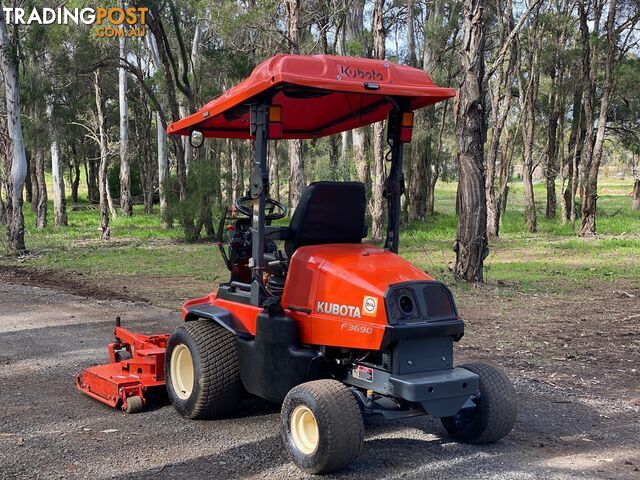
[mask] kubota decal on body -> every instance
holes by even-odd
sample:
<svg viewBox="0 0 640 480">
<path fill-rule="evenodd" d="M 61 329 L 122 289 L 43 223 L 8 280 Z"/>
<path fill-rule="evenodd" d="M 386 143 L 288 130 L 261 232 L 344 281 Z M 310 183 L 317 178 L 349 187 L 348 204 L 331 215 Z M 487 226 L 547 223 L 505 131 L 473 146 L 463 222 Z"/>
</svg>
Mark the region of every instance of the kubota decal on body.
<svg viewBox="0 0 640 480">
<path fill-rule="evenodd" d="M 323 313 L 338 316 L 354 318 L 361 318 L 361 312 L 359 307 L 355 306 L 326 302 L 318 300 L 316 310 L 319 313 Z"/>
</svg>

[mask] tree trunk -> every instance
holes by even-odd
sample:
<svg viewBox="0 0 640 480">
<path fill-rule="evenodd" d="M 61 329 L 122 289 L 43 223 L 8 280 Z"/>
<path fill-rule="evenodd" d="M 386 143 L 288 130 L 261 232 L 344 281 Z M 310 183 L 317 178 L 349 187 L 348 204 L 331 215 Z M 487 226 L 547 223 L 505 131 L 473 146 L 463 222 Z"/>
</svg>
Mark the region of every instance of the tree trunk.
<svg viewBox="0 0 640 480">
<path fill-rule="evenodd" d="M 0 225 L 4 225 L 6 222 L 6 209 L 4 201 L 2 197 L 1 190 L 2 192 L 2 181 L 0 178 Z"/>
<path fill-rule="evenodd" d="M 234 201 L 233 171 L 233 141 L 230 139 L 226 139 L 225 144 L 226 148 L 226 152 L 225 156 L 226 158 L 225 187 L 225 199 L 226 205 L 230 207 Z"/>
<path fill-rule="evenodd" d="M 103 109 L 104 109 L 104 99 L 101 84 L 101 74 L 99 68 L 94 71 L 94 83 L 95 99 L 97 115 L 100 155 L 100 160 L 98 172 L 98 181 L 100 201 L 101 236 L 102 240 L 110 240 L 109 214 L 108 185 L 107 173 L 108 165 L 108 149 L 105 120 Z"/>
<path fill-rule="evenodd" d="M 506 71 L 504 67 L 504 60 L 498 68 L 498 76 L 495 82 L 491 97 L 492 133 L 487 156 L 486 186 L 487 200 L 487 220 L 488 236 L 498 238 L 500 213 L 495 188 L 496 167 L 502 134 L 505 127 L 511 104 L 512 91 L 511 84 L 517 57 L 516 42 L 511 42 L 509 58 Z M 511 0 L 507 0 L 501 20 L 500 33 L 500 44 L 504 42 L 508 32 L 513 29 L 513 9 Z"/>
<path fill-rule="evenodd" d="M 289 196 L 289 203 L 291 215 L 295 211 L 305 185 L 304 176 L 303 140 L 289 140 L 288 147 L 290 167 Z M 288 52 L 297 54 L 300 53 L 299 37 L 301 28 L 300 23 L 301 0 L 285 0 L 287 38 L 289 45 Z"/>
<path fill-rule="evenodd" d="M 277 141 L 271 141 L 269 147 L 268 165 L 269 171 L 269 175 L 270 183 L 269 194 L 278 201 L 280 201 L 280 188 L 279 167 L 278 162 Z"/>
<path fill-rule="evenodd" d="M 539 81 L 538 58 L 537 42 L 530 40 L 526 68 L 528 75 L 525 80 L 521 66 L 519 73 L 519 91 L 521 114 L 521 131 L 523 147 L 523 171 L 522 175 L 525 197 L 525 216 L 526 230 L 530 233 L 535 233 L 537 229 L 536 209 L 533 185 L 535 126 L 535 112 Z M 529 35 L 536 36 L 537 22 L 531 27 L 534 31 Z"/>
<path fill-rule="evenodd" d="M 581 59 L 583 92 L 582 106 L 583 104 L 585 132 L 582 145 L 581 154 L 582 184 L 581 193 L 584 214 L 585 194 L 584 188 L 588 182 L 588 173 L 592 164 L 594 136 L 593 126 L 594 122 L 595 89 L 596 64 L 596 49 L 591 47 L 591 40 L 599 36 L 599 29 L 602 10 L 602 2 L 595 2 L 593 6 L 594 21 L 592 23 L 588 18 L 588 11 L 591 5 L 585 6 L 584 1 L 578 1 L 578 11 L 582 49 Z M 575 204 L 572 208 L 572 222 L 575 222 Z M 589 31 L 589 23 L 593 24 L 593 31 Z M 572 187 L 577 188 L 576 181 Z M 577 174 L 576 168 L 573 175 Z"/>
<path fill-rule="evenodd" d="M 99 167 L 99 159 L 98 161 L 91 159 L 88 161 L 87 178 L 88 192 L 89 202 L 92 204 L 99 204 L 100 200 L 99 185 L 99 173 L 98 175 Z"/>
<path fill-rule="evenodd" d="M 162 220 L 162 226 L 166 228 L 169 226 L 166 218 L 167 212 L 167 197 L 166 193 L 169 167 L 168 160 L 167 137 L 166 129 L 163 126 L 160 113 L 156 112 L 157 142 L 158 172 L 159 201 L 160 205 L 160 212 Z"/>
<path fill-rule="evenodd" d="M 121 67 L 118 71 L 119 112 L 120 126 L 120 174 L 119 178 L 120 182 L 120 207 L 124 216 L 131 216 L 133 212 L 132 205 L 129 148 L 129 132 L 128 111 L 127 88 L 127 73 L 126 69 Z M 119 37 L 119 54 L 121 59 L 126 59 L 125 37 Z"/>
<path fill-rule="evenodd" d="M 158 5 L 151 3 L 150 13 L 147 17 L 149 29 L 154 36 L 160 63 L 162 67 L 161 71 L 165 82 L 166 93 L 165 97 L 172 121 L 177 121 L 180 117 L 179 103 L 177 97 L 176 86 L 184 93 L 191 93 L 191 95 L 185 94 L 189 102 L 189 111 L 195 111 L 194 100 L 189 85 L 185 83 L 188 81 L 188 75 L 184 74 L 181 78 L 183 83 L 178 83 L 174 78 L 172 64 L 176 67 L 173 57 L 167 49 L 170 48 L 168 38 L 161 21 L 161 16 Z M 188 200 L 187 176 L 185 159 L 186 155 L 181 138 L 172 135 L 171 140 L 175 154 L 178 185 L 179 200 L 182 205 Z M 191 241 L 196 240 L 199 234 L 194 225 L 194 214 L 184 207 L 181 212 L 181 222 L 186 240 Z M 177 13 L 173 3 L 169 1 L 169 8 L 174 19 Z M 180 31 L 176 31 L 176 35 L 180 35 Z M 167 126 L 163 124 L 163 129 Z M 187 64 L 182 66 L 186 68 Z"/>
<path fill-rule="evenodd" d="M 461 60 L 463 76 L 458 95 L 458 101 L 456 107 L 456 137 L 458 149 L 457 162 L 459 180 L 456 207 L 458 222 L 455 244 L 456 260 L 454 270 L 455 277 L 470 282 L 483 282 L 483 263 L 488 253 L 486 221 L 486 199 L 483 154 L 485 116 L 483 83 L 484 71 L 484 33 L 483 10 L 480 0 L 465 0 Z"/>
<path fill-rule="evenodd" d="M 378 240 L 383 239 L 384 215 L 384 199 L 383 195 L 385 176 L 384 165 L 385 127 L 384 122 L 378 122 L 373 125 L 375 169 L 372 192 L 371 196 L 372 200 L 372 209 L 371 213 L 372 221 L 371 239 Z"/>
<path fill-rule="evenodd" d="M 407 201 L 407 218 L 409 221 L 420 220 L 424 220 L 424 216 L 426 211 L 427 195 L 427 190 L 426 186 L 429 182 L 429 173 L 431 152 L 430 151 L 431 146 L 430 141 L 426 141 L 424 145 L 419 146 L 417 142 L 411 147 L 411 165 L 413 166 L 409 180 L 409 189 Z"/>
<path fill-rule="evenodd" d="M 373 182 L 371 196 L 371 206 L 372 228 L 371 235 L 372 239 L 377 240 L 382 239 L 383 233 L 384 211 L 384 202 L 383 193 L 384 187 L 385 137 L 385 126 L 383 121 L 373 124 L 373 140 L 374 170 Z M 386 41 L 386 33 L 384 25 L 384 12 L 385 0 L 376 0 L 375 2 L 372 26 L 374 50 L 374 57 L 383 60 L 386 55 L 385 43 Z"/>
<path fill-rule="evenodd" d="M 156 110 L 157 148 L 158 174 L 158 182 L 161 224 L 163 228 L 171 227 L 167 214 L 167 198 L 166 193 L 169 168 L 167 142 L 167 133 L 162 119 L 163 113 Z M 145 37 L 148 49 L 150 51 L 153 64 L 155 70 L 161 70 L 163 67 L 159 52 L 154 35 L 146 35 Z"/>
<path fill-rule="evenodd" d="M 335 181 L 339 181 L 340 179 L 339 167 L 340 155 L 340 148 L 339 139 L 338 135 L 331 135 L 329 138 L 329 160 L 330 178 Z"/>
<path fill-rule="evenodd" d="M 6 29 L 4 12 L 0 12 L 0 55 L 2 63 L 2 71 L 4 78 L 8 136 L 11 140 L 12 150 L 10 172 L 8 173 L 9 195 L 7 199 L 7 215 L 6 229 L 7 247 L 9 251 L 22 252 L 26 250 L 24 238 L 24 220 L 22 208 L 22 193 L 27 172 L 27 163 L 20 116 L 20 89 L 18 75 L 19 57 L 16 43 L 17 39 L 9 39 Z"/>
<path fill-rule="evenodd" d="M 349 145 L 349 135 L 350 131 L 345 131 L 341 133 L 341 145 L 340 143 L 341 154 L 340 154 L 342 165 L 342 181 L 350 181 L 350 168 Z"/>
<path fill-rule="evenodd" d="M 580 85 L 574 90 L 573 96 L 572 119 L 571 130 L 567 150 L 566 185 L 562 197 L 562 222 L 563 224 L 575 217 L 575 211 L 572 215 L 572 206 L 574 205 L 575 185 L 577 177 L 577 166 L 581 151 L 582 141 L 583 124 L 582 119 L 583 112 L 582 107 L 582 89 Z"/>
<path fill-rule="evenodd" d="M 636 178 L 638 179 L 635 179 L 632 197 L 632 210 L 635 211 L 640 211 L 640 178 Z"/>
<path fill-rule="evenodd" d="M 37 188 L 38 196 L 37 194 L 36 217 L 36 226 L 39 230 L 47 226 L 47 211 L 48 201 L 45 171 L 45 158 L 44 153 L 41 147 L 36 147 L 34 160 L 36 172 L 35 178 L 37 183 L 33 187 Z"/>
<path fill-rule="evenodd" d="M 139 102 L 142 111 L 138 116 L 138 120 L 134 124 L 134 133 L 138 146 L 137 153 L 143 199 L 144 214 L 149 214 L 153 213 L 154 182 L 155 173 L 153 167 L 154 161 L 151 150 L 151 135 L 153 112 L 149 110 L 146 98 L 141 102 Z"/>
<path fill-rule="evenodd" d="M 548 142 L 545 168 L 546 190 L 546 211 L 545 216 L 547 220 L 555 219 L 557 211 L 557 201 L 555 184 L 558 173 L 558 155 L 563 135 L 563 129 L 558 130 L 561 118 L 561 114 L 563 99 L 563 94 L 559 91 L 562 86 L 563 74 L 563 67 L 558 50 L 554 56 L 554 63 L 551 67 L 550 76 L 551 81 L 549 101 Z M 560 35 L 559 42 L 563 49 L 565 46 L 565 33 L 563 29 Z"/>
<path fill-rule="evenodd" d="M 80 159 L 78 158 L 78 154 L 74 143 L 73 145 L 72 143 L 71 150 L 73 157 L 72 166 L 73 164 L 73 174 L 71 180 L 71 188 L 72 202 L 77 205 L 78 202 L 78 194 L 81 175 Z"/>
<path fill-rule="evenodd" d="M 223 202 L 221 162 L 221 152 L 223 144 L 223 140 L 214 140 L 211 151 L 214 174 L 216 179 L 215 184 L 214 200 L 215 210 L 218 212 L 222 211 L 223 206 Z"/>
<path fill-rule="evenodd" d="M 582 224 L 579 235 L 583 237 L 588 236 L 594 236 L 596 232 L 597 192 L 598 175 L 602 158 L 609 102 L 614 88 L 614 74 L 617 39 L 615 20 L 616 14 L 616 0 L 610 0 L 606 24 L 607 40 L 607 57 L 605 67 L 605 77 L 601 95 L 599 116 L 593 151 L 593 157 L 586 175 L 586 181 L 583 187 L 584 193 L 582 207 Z"/>
<path fill-rule="evenodd" d="M 46 100 L 47 102 L 46 109 L 48 124 L 48 128 L 50 139 L 51 166 L 52 170 L 52 182 L 54 213 L 54 222 L 56 226 L 68 226 L 66 206 L 66 199 L 63 169 L 60 158 L 60 151 L 57 139 L 53 107 L 53 98 L 48 94 Z M 46 64 L 50 64 L 49 60 Z"/>
<path fill-rule="evenodd" d="M 365 185 L 367 194 L 368 197 L 371 190 L 370 173 L 370 167 L 366 152 L 366 127 L 353 129 L 352 133 L 353 153 L 356 170 L 357 179 Z"/>
<path fill-rule="evenodd" d="M 233 196 L 232 202 L 244 196 L 244 175 L 243 154 L 237 141 L 232 141 L 230 148 L 231 152 L 232 174 Z"/>
<path fill-rule="evenodd" d="M 290 166 L 289 195 L 289 203 L 291 215 L 295 211 L 305 186 L 304 174 L 303 144 L 302 140 L 290 140 L 288 143 L 288 147 Z"/>
<path fill-rule="evenodd" d="M 512 174 L 511 169 L 512 156 L 510 148 L 509 149 L 512 136 L 510 129 L 507 129 L 506 135 L 500 149 L 500 161 L 499 182 L 497 202 L 496 217 L 494 221 L 497 226 L 496 232 L 499 233 L 499 229 L 503 215 L 506 211 L 509 188 L 509 183 Z"/>
<path fill-rule="evenodd" d="M 30 206 L 32 213 L 37 213 L 38 203 L 38 196 L 39 192 L 38 187 L 38 182 L 36 170 L 36 160 L 32 151 L 27 151 L 26 154 L 28 172 L 25 179 L 25 191 L 28 184 L 28 191 L 26 196 L 27 200 L 31 202 Z"/>
<path fill-rule="evenodd" d="M 27 165 L 27 169 L 28 173 L 25 178 L 25 198 L 26 202 L 31 204 L 33 210 L 35 207 L 33 200 L 32 178 L 35 173 L 34 165 L 32 163 L 29 152 L 26 152 Z"/>
<path fill-rule="evenodd" d="M 417 64 L 416 49 L 415 44 L 415 32 L 414 34 L 415 26 L 414 0 L 408 0 L 407 3 L 407 41 L 408 63 L 409 65 L 414 66 Z"/>
</svg>

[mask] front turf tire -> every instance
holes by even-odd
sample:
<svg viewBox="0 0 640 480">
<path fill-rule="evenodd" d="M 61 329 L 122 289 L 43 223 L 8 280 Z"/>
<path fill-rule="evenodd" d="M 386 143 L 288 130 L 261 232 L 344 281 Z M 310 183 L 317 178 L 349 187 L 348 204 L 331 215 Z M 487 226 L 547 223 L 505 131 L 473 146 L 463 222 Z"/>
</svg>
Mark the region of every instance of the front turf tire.
<svg viewBox="0 0 640 480">
<path fill-rule="evenodd" d="M 474 400 L 477 408 L 462 410 L 454 416 L 442 418 L 442 424 L 449 434 L 455 439 L 461 442 L 475 444 L 493 443 L 501 439 L 510 433 L 515 424 L 517 413 L 517 405 L 515 389 L 506 375 L 500 370 L 490 365 L 481 363 L 473 363 L 460 366 L 476 374 L 480 377 L 479 387 L 480 393 L 479 399 Z"/>
<path fill-rule="evenodd" d="M 285 446 L 294 463 L 303 471 L 313 474 L 324 474 L 345 468 L 354 462 L 360 453 L 364 438 L 363 417 L 357 399 L 349 387 L 335 380 L 319 380 L 301 384 L 292 389 L 287 395 L 282 406 L 281 417 L 282 434 Z"/>
<path fill-rule="evenodd" d="M 176 328 L 167 344 L 165 359 L 165 372 L 167 392 L 170 400 L 174 407 L 182 416 L 192 419 L 209 419 L 229 414 L 237 408 L 244 392 L 240 377 L 236 341 L 234 335 L 213 321 L 203 319 L 188 322 Z"/>
</svg>

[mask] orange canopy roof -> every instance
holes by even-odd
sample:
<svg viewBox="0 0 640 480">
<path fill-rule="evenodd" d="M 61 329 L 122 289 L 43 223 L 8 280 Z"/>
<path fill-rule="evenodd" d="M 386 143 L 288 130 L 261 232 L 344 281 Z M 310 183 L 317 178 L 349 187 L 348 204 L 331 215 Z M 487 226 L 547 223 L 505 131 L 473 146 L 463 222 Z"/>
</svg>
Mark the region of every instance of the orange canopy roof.
<svg viewBox="0 0 640 480">
<path fill-rule="evenodd" d="M 249 77 L 220 96 L 206 104 L 200 111 L 169 125 L 167 131 L 171 134 L 189 135 L 192 130 L 201 130 L 206 137 L 249 139 L 250 135 L 249 127 L 250 119 L 248 105 L 265 96 L 271 96 L 271 103 L 282 107 L 282 135 L 278 138 L 293 139 L 318 138 L 363 126 L 385 119 L 393 106 L 390 96 L 407 97 L 409 106 L 413 110 L 453 97 L 455 89 L 436 87 L 426 72 L 416 68 L 397 65 L 384 60 L 367 59 L 324 55 L 305 56 L 295 55 L 277 55 L 258 65 Z"/>
</svg>

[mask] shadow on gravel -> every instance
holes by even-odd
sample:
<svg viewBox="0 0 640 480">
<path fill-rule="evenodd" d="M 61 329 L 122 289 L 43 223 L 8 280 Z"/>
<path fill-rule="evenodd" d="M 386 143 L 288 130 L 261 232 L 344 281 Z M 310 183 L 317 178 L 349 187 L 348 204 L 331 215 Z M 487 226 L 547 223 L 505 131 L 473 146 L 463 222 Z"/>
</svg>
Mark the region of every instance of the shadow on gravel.
<svg viewBox="0 0 640 480">
<path fill-rule="evenodd" d="M 133 478 L 140 479 L 173 478 L 210 478 L 217 479 L 247 477 L 258 475 L 262 472 L 275 468 L 287 462 L 279 435 L 275 435 L 257 441 L 231 447 L 217 454 L 199 457 L 175 464 L 168 464 L 163 467 L 139 471 L 129 474 L 112 478 L 125 479 Z M 257 456 L 256 452 L 261 452 Z"/>
</svg>

